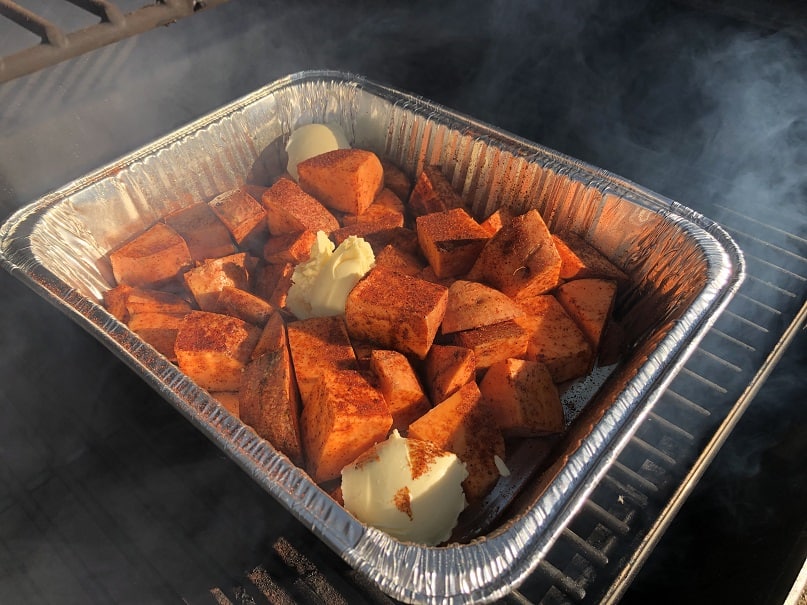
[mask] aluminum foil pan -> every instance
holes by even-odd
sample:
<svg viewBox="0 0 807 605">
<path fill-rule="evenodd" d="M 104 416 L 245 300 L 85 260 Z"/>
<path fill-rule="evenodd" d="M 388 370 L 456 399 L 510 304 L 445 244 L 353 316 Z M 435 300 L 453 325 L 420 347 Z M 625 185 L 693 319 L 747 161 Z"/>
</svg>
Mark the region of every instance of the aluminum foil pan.
<svg viewBox="0 0 807 605">
<path fill-rule="evenodd" d="M 619 177 L 430 102 L 350 74 L 335 72 L 302 72 L 276 81 L 20 209 L 0 229 L 0 259 L 4 267 L 90 332 L 152 386 L 323 541 L 392 597 L 409 602 L 487 602 L 510 592 L 533 570 L 737 289 L 745 272 L 739 248 L 719 226 L 685 207 Z M 340 123 L 354 146 L 370 149 L 393 160 L 413 175 L 426 163 L 439 164 L 480 220 L 502 205 L 520 211 L 538 207 L 552 230 L 571 229 L 583 234 L 631 276 L 631 283 L 617 304 L 631 349 L 619 364 L 600 369 L 563 395 L 569 428 L 559 441 L 527 440 L 507 455 L 511 473 L 477 509 L 466 514 L 451 545 L 430 548 L 401 542 L 358 522 L 309 478 L 101 306 L 102 293 L 114 284 L 106 253 L 169 213 L 245 183 L 266 184 L 285 167 L 285 140 L 301 124 L 326 121 Z"/>
</svg>

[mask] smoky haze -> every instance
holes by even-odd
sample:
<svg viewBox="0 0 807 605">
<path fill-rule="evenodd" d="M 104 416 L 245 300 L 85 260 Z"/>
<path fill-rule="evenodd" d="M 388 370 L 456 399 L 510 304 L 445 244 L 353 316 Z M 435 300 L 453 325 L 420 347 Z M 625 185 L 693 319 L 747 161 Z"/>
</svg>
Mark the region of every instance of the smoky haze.
<svg viewBox="0 0 807 605">
<path fill-rule="evenodd" d="M 360 2 L 350 3 L 235 1 L 0 87 L 0 220 L 27 202 L 277 78 L 304 69 L 335 69 L 354 72 L 430 99 L 623 176 L 723 222 L 729 220 L 756 276 L 752 293 L 765 281 L 784 282 L 783 314 L 743 301 L 743 320 L 769 328 L 774 341 L 804 303 L 807 248 L 807 49 L 804 39 L 662 2 L 586 0 L 575 2 Z M 136 594 L 138 577 L 151 578 L 148 565 L 129 578 L 92 549 L 118 530 L 176 579 L 176 591 L 208 589 L 208 578 L 239 574 L 272 551 L 270 515 L 283 516 L 244 481 L 230 477 L 217 451 L 204 448 L 159 396 L 75 326 L 5 274 L 0 277 L 3 307 L 0 317 L 0 374 L 4 381 L 0 435 L 0 512 L 9 523 L 0 523 L 0 542 L 15 545 L 25 556 L 0 569 L 28 568 L 63 582 L 66 591 L 96 590 L 103 580 L 74 583 L 75 567 L 58 562 L 71 552 L 50 547 L 78 537 L 57 523 L 65 518 L 92 527 L 87 502 L 100 502 L 101 530 L 76 548 L 86 567 L 105 569 Z M 708 480 L 729 488 L 709 493 L 705 508 L 721 516 L 726 534 L 760 529 L 748 510 L 787 516 L 772 504 L 759 508 L 752 489 L 737 490 L 735 481 L 751 481 L 767 467 L 778 435 L 761 427 L 783 432 L 793 401 L 804 401 L 803 336 L 797 354 L 787 358 L 749 416 L 754 422 L 741 445 L 729 446 Z M 708 532 L 696 517 L 687 538 L 673 542 L 686 553 L 661 562 L 688 571 L 715 554 L 691 535 Z M 160 538 L 195 534 L 202 553 L 185 559 Z M 696 602 L 683 586 L 669 586 L 668 602 Z M 233 486 L 232 494 L 204 487 L 205 475 Z M 232 568 L 222 569 L 211 563 L 223 543 Z M 786 498 L 803 503 L 804 490 L 777 485 Z M 229 520 L 237 516 L 235 542 L 225 541 Z M 302 529 L 293 532 L 302 544 L 314 540 Z M 805 451 L 794 439 L 795 457 Z"/>
</svg>

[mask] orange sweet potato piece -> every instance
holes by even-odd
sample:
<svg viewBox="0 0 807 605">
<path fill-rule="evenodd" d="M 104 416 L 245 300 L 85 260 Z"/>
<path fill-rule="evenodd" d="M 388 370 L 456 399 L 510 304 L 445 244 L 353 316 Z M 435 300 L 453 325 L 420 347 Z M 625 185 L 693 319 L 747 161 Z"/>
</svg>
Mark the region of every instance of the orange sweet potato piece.
<svg viewBox="0 0 807 605">
<path fill-rule="evenodd" d="M 300 399 L 287 347 L 284 346 L 251 360 L 246 366 L 243 373 L 239 393 L 239 407 L 241 419 L 253 428 L 257 434 L 265 439 L 297 465 L 303 464 L 303 451 L 300 427 Z"/>
<path fill-rule="evenodd" d="M 165 217 L 165 222 L 177 232 L 186 241 L 193 260 L 201 260 L 226 256 L 237 252 L 236 246 L 232 239 L 228 229 L 207 203 L 201 202 L 177 211 Z"/>
<path fill-rule="evenodd" d="M 334 241 L 337 246 L 343 241 L 352 235 L 363 238 L 370 243 L 372 248 L 371 238 L 373 234 L 390 232 L 390 230 L 401 228 L 397 217 L 389 215 L 379 217 L 371 221 L 358 221 L 335 230 L 330 233 L 330 239 Z"/>
<path fill-rule="evenodd" d="M 376 223 L 380 222 L 396 227 L 403 227 L 405 220 L 405 211 L 403 203 L 399 197 L 388 188 L 383 188 L 376 197 L 371 205 L 361 215 L 347 214 L 341 218 L 342 225 L 349 225 L 357 223 Z"/>
<path fill-rule="evenodd" d="M 485 374 L 479 385 L 483 398 L 505 436 L 526 437 L 539 436 L 561 432 L 564 427 L 564 413 L 557 388 L 547 367 L 539 362 L 509 358 L 492 365 Z"/>
<path fill-rule="evenodd" d="M 433 404 L 440 403 L 455 392 L 461 387 L 474 380 L 476 373 L 475 357 L 472 350 L 464 347 L 434 344 L 427 355 L 424 366 L 425 381 Z"/>
<path fill-rule="evenodd" d="M 438 278 L 458 276 L 466 273 L 474 264 L 489 239 L 487 232 L 462 208 L 454 208 L 444 211 L 431 213 L 416 217 L 416 229 L 421 250 Z"/>
<path fill-rule="evenodd" d="M 237 317 L 257 326 L 264 326 L 274 311 L 274 307 L 266 301 L 248 291 L 232 286 L 223 286 L 216 301 L 217 312 Z"/>
<path fill-rule="evenodd" d="M 339 223 L 332 213 L 316 199 L 307 193 L 293 180 L 282 177 L 263 193 L 261 201 L 266 211 L 269 231 L 272 235 L 278 235 L 286 233 L 296 233 L 308 230 L 315 233 L 320 229 L 327 234 L 339 227 Z"/>
<path fill-rule="evenodd" d="M 125 298 L 125 305 L 129 316 L 147 312 L 154 313 L 165 313 L 179 315 L 183 315 L 192 309 L 191 304 L 186 300 L 177 294 L 167 291 L 135 287 L 130 289 Z"/>
<path fill-rule="evenodd" d="M 595 278 L 572 280 L 563 284 L 556 290 L 555 295 L 566 311 L 579 326 L 594 351 L 599 350 L 600 340 L 613 308 L 617 287 L 616 281 Z"/>
<path fill-rule="evenodd" d="M 392 245 L 388 245 L 375 255 L 375 266 L 381 267 L 413 276 L 417 275 L 423 270 L 424 265 L 418 257 L 401 250 Z"/>
<path fill-rule="evenodd" d="M 370 353 L 370 367 L 378 382 L 378 387 L 387 403 L 393 419 L 393 427 L 405 434 L 409 424 L 431 408 L 431 404 L 422 387 L 412 366 L 407 357 L 397 351 L 376 349 Z"/>
<path fill-rule="evenodd" d="M 441 326 L 442 333 L 446 334 L 480 327 L 501 322 L 524 315 L 523 309 L 508 296 L 497 290 L 478 282 L 463 280 L 456 280 L 449 287 L 447 308 Z"/>
<path fill-rule="evenodd" d="M 383 169 L 379 158 L 372 152 L 355 148 L 333 150 L 313 157 L 299 163 L 297 167 L 300 187 L 329 208 L 356 215 L 363 213 L 373 202 L 383 186 Z"/>
<path fill-rule="evenodd" d="M 340 316 L 329 316 L 312 318 L 291 322 L 286 327 L 290 351 L 294 369 L 303 404 L 307 405 L 310 394 L 323 371 L 327 368 L 342 370 L 354 370 L 358 368 L 356 356 L 350 340 L 344 318 Z"/>
<path fill-rule="evenodd" d="M 157 223 L 143 232 L 132 240 L 109 253 L 109 258 L 114 276 L 118 284 L 126 284 L 134 286 L 156 287 L 176 278 L 186 269 L 192 265 L 192 256 L 185 241 L 174 229 L 163 223 Z"/>
<path fill-rule="evenodd" d="M 224 224 L 237 244 L 243 248 L 251 247 L 264 239 L 268 230 L 265 210 L 262 205 L 243 188 L 237 188 L 220 194 L 208 202 L 209 206 Z"/>
<path fill-rule="evenodd" d="M 276 351 L 283 347 L 287 347 L 286 325 L 282 317 L 278 311 L 274 311 L 269 317 L 263 327 L 260 337 L 253 350 L 250 358 L 254 359 L 261 355 Z"/>
<path fill-rule="evenodd" d="M 561 259 L 556 249 L 551 235 L 538 211 L 533 209 L 521 215 L 514 217 L 501 228 L 488 242 L 466 278 L 471 280 L 482 281 L 498 289 L 517 300 L 545 293 L 555 287 L 559 282 Z"/>
<path fill-rule="evenodd" d="M 115 317 L 120 321 L 126 323 L 129 318 L 129 313 L 126 304 L 126 299 L 134 287 L 126 284 L 119 284 L 107 290 L 103 294 L 103 303 L 106 309 Z"/>
<path fill-rule="evenodd" d="M 316 240 L 316 232 L 309 230 L 304 231 L 295 233 L 288 233 L 268 238 L 263 249 L 263 257 L 265 261 L 271 264 L 281 264 L 289 262 L 295 264 L 309 260 L 312 246 Z"/>
<path fill-rule="evenodd" d="M 463 484 L 463 488 L 469 503 L 478 502 L 489 492 L 498 480 L 500 474 L 495 461 L 495 455 L 504 460 L 505 454 L 504 438 L 489 410 L 482 400 L 481 392 L 475 382 L 469 382 L 410 425 L 408 437 L 429 441 L 442 449 L 455 453 L 466 466 L 469 474 Z"/>
<path fill-rule="evenodd" d="M 451 184 L 443 174 L 439 166 L 426 165 L 419 174 L 411 191 L 408 202 L 412 214 L 416 217 L 435 212 L 440 212 L 465 206 L 462 198 L 453 188 Z"/>
<path fill-rule="evenodd" d="M 142 339 L 171 361 L 176 361 L 176 355 L 174 349 L 177 336 L 185 314 L 177 314 L 161 312 L 151 312 L 147 311 L 134 314 L 129 318 L 128 327 Z"/>
<path fill-rule="evenodd" d="M 411 181 L 404 171 L 396 164 L 388 159 L 380 159 L 382 165 L 384 186 L 394 192 L 397 197 L 401 200 L 408 200 L 412 185 Z"/>
<path fill-rule="evenodd" d="M 593 351 L 588 341 L 576 323 L 552 294 L 546 294 L 522 302 L 522 307 L 527 314 L 516 321 L 528 331 L 529 339 L 525 358 L 545 363 L 556 384 L 583 376 L 590 371 L 594 361 Z"/>
<path fill-rule="evenodd" d="M 512 214 L 505 208 L 498 208 L 490 215 L 486 219 L 480 223 L 480 226 L 488 232 L 489 236 L 492 236 L 502 228 L 506 222 L 512 218 Z"/>
<path fill-rule="evenodd" d="M 349 334 L 356 339 L 374 341 L 384 348 L 393 349 L 408 355 L 412 355 L 424 359 L 437 333 L 445 311 L 447 300 L 447 288 L 415 277 L 376 267 L 369 272 L 351 291 L 346 302 L 345 318 Z"/>
<path fill-rule="evenodd" d="M 554 234 L 553 238 L 556 247 L 561 257 L 561 268 L 560 277 L 565 280 L 571 280 L 591 277 L 613 279 L 619 284 L 627 284 L 629 280 L 627 274 L 614 264 L 604 255 L 582 237 L 574 232 L 567 231 L 560 234 Z"/>
<path fill-rule="evenodd" d="M 289 262 L 281 264 L 267 264 L 259 267 L 256 272 L 254 291 L 256 295 L 270 303 L 274 307 L 279 309 L 285 307 L 287 295 L 291 283 L 295 265 Z"/>
<path fill-rule="evenodd" d="M 209 394 L 219 403 L 232 414 L 237 417 L 239 416 L 239 396 L 238 392 L 230 391 L 216 391 Z"/>
<path fill-rule="evenodd" d="M 175 341 L 175 351 L 179 368 L 201 387 L 211 391 L 237 391 L 240 387 L 241 374 L 261 333 L 260 329 L 238 318 L 202 311 L 192 311 L 183 318 Z"/>
<path fill-rule="evenodd" d="M 229 256 L 213 259 L 209 259 L 184 273 L 184 282 L 193 295 L 196 302 L 201 310 L 214 312 L 218 310 L 218 298 L 221 291 L 226 285 L 244 290 L 250 290 L 250 283 L 247 267 L 249 262 L 246 253 L 240 252 Z"/>
<path fill-rule="evenodd" d="M 508 320 L 501 322 L 451 334 L 451 340 L 452 344 L 473 350 L 477 369 L 487 368 L 498 361 L 511 357 L 523 357 L 527 351 L 528 341 L 528 333 L 514 320 Z"/>
<path fill-rule="evenodd" d="M 338 478 L 343 467 L 350 463 L 360 454 L 376 443 L 385 440 L 393 422 L 388 406 L 380 392 L 369 384 L 359 371 L 326 369 L 322 371 L 303 407 L 301 423 L 307 470 L 315 482 L 323 482 Z"/>
</svg>

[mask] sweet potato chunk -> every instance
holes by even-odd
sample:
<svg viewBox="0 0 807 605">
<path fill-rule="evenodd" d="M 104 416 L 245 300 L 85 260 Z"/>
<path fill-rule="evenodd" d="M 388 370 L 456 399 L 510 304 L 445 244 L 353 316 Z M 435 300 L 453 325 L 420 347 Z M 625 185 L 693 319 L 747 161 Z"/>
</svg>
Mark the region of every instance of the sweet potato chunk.
<svg viewBox="0 0 807 605">
<path fill-rule="evenodd" d="M 477 369 L 489 368 L 493 363 L 511 357 L 523 357 L 527 351 L 528 341 L 528 333 L 514 320 L 506 320 L 506 321 L 452 334 L 451 339 L 454 345 L 468 348 L 473 350 Z"/>
<path fill-rule="evenodd" d="M 412 186 L 411 181 L 404 171 L 395 163 L 387 159 L 380 158 L 383 170 L 383 178 L 384 186 L 392 191 L 401 200 L 408 200 Z"/>
<path fill-rule="evenodd" d="M 524 315 L 523 309 L 509 297 L 501 292 L 483 284 L 464 280 L 457 280 L 449 286 L 447 309 L 441 327 L 442 334 L 446 334 L 476 328 L 501 322 Z"/>
<path fill-rule="evenodd" d="M 568 314 L 552 294 L 546 294 L 522 302 L 522 308 L 526 311 L 526 315 L 516 320 L 528 333 L 529 339 L 525 358 L 545 363 L 556 384 L 583 376 L 590 371 L 594 360 L 591 346 L 577 324 Z"/>
<path fill-rule="evenodd" d="M 303 452 L 300 427 L 300 399 L 287 347 L 284 346 L 251 360 L 246 366 L 243 373 L 239 393 L 239 404 L 240 416 L 245 423 L 253 427 L 256 433 L 268 441 L 297 465 L 303 464 Z"/>
<path fill-rule="evenodd" d="M 232 237 L 239 246 L 246 248 L 253 246 L 264 239 L 268 229 L 265 210 L 262 205 L 243 188 L 237 188 L 220 194 L 208 202 L 209 206 L 224 224 L 230 232 Z"/>
<path fill-rule="evenodd" d="M 249 290 L 249 278 L 247 268 L 247 254 L 242 252 L 215 259 L 209 259 L 184 274 L 184 280 L 201 310 L 214 312 L 218 310 L 218 298 L 221 291 L 226 285 L 244 290 Z"/>
<path fill-rule="evenodd" d="M 408 437 L 429 441 L 442 449 L 455 453 L 466 466 L 469 474 L 463 484 L 463 488 L 469 503 L 478 502 L 493 488 L 500 475 L 494 456 L 497 456 L 503 460 L 505 456 L 504 438 L 489 410 L 483 402 L 480 390 L 475 382 L 469 382 L 448 398 L 434 407 L 419 419 L 410 424 Z"/>
<path fill-rule="evenodd" d="M 309 230 L 296 233 L 289 233 L 272 237 L 267 240 L 263 249 L 263 257 L 265 261 L 271 264 L 281 264 L 289 262 L 295 264 L 309 260 L 312 246 L 316 240 L 316 232 Z"/>
<path fill-rule="evenodd" d="M 476 366 L 474 354 L 472 350 L 464 347 L 434 344 L 427 355 L 424 366 L 425 377 L 432 403 L 436 405 L 444 400 L 466 384 L 474 380 L 476 373 Z"/>
<path fill-rule="evenodd" d="M 528 437 L 539 436 L 561 432 L 564 427 L 564 414 L 558 391 L 546 366 L 539 362 L 509 358 L 493 364 L 488 370 L 478 386 L 485 401 L 505 436 Z"/>
<path fill-rule="evenodd" d="M 307 405 L 311 391 L 322 373 L 325 369 L 354 370 L 358 368 L 357 361 L 348 333 L 344 318 L 340 315 L 305 319 L 287 324 L 287 335 L 294 369 L 303 403 Z"/>
<path fill-rule="evenodd" d="M 371 205 L 360 215 L 347 214 L 342 217 L 341 221 L 343 225 L 349 225 L 357 223 L 375 223 L 382 222 L 390 225 L 394 227 L 403 227 L 405 220 L 405 211 L 403 203 L 399 197 L 389 189 L 385 187 L 379 193 Z"/>
<path fill-rule="evenodd" d="M 126 304 L 126 299 L 134 287 L 126 284 L 119 284 L 107 290 L 103 294 L 103 303 L 106 309 L 115 317 L 120 321 L 126 323 L 129 318 L 129 313 Z"/>
<path fill-rule="evenodd" d="M 466 273 L 474 264 L 489 238 L 487 232 L 462 208 L 453 208 L 446 211 L 430 213 L 416 218 L 416 229 L 421 250 L 438 278 L 458 276 Z"/>
<path fill-rule="evenodd" d="M 383 186 L 383 169 L 379 158 L 372 152 L 355 148 L 334 150 L 313 157 L 299 163 L 297 167 L 300 187 L 329 208 L 356 215 L 363 213 L 373 202 Z"/>
<path fill-rule="evenodd" d="M 184 314 L 177 314 L 161 312 L 142 312 L 131 315 L 128 324 L 129 328 L 173 363 L 177 359 L 174 349 L 177 335 L 183 320 Z"/>
<path fill-rule="evenodd" d="M 559 282 L 561 260 L 547 227 L 537 210 L 533 209 L 524 214 L 514 217 L 493 236 L 480 254 L 472 269 L 468 274 L 467 279 L 485 282 L 517 300 L 545 293 L 555 287 Z"/>
<path fill-rule="evenodd" d="M 387 403 L 393 419 L 393 427 L 405 434 L 409 424 L 431 408 L 431 404 L 422 387 L 412 366 L 406 356 L 396 351 L 376 349 L 370 353 L 370 367 L 378 382 L 378 387 Z"/>
<path fill-rule="evenodd" d="M 192 256 L 185 241 L 174 229 L 163 223 L 157 223 L 127 243 L 109 253 L 109 258 L 114 276 L 118 284 L 126 284 L 134 286 L 156 287 L 178 277 L 181 272 L 192 265 Z"/>
<path fill-rule="evenodd" d="M 209 394 L 219 403 L 232 414 L 237 417 L 239 416 L 239 397 L 238 392 L 228 391 L 216 391 Z"/>
<path fill-rule="evenodd" d="M 177 294 L 166 291 L 134 287 L 129 290 L 125 298 L 125 306 L 130 317 L 140 313 L 167 313 L 181 316 L 193 309 L 189 302 Z"/>
<path fill-rule="evenodd" d="M 258 268 L 256 272 L 254 292 L 256 295 L 270 303 L 274 307 L 279 309 L 285 307 L 286 303 L 287 294 L 292 282 L 292 278 L 294 270 L 294 264 L 290 263 L 284 263 L 282 264 L 267 264 Z"/>
<path fill-rule="evenodd" d="M 445 311 L 447 300 L 447 288 L 414 277 L 376 267 L 372 270 L 351 290 L 346 302 L 345 318 L 349 334 L 356 339 L 373 341 L 387 348 L 424 359 L 436 335 Z"/>
<path fill-rule="evenodd" d="M 331 232 L 330 239 L 334 241 L 337 246 L 343 241 L 352 235 L 363 238 L 370 243 L 373 234 L 390 232 L 390 230 L 400 228 L 399 221 L 396 216 L 381 216 L 372 221 L 358 221 L 335 230 Z"/>
<path fill-rule="evenodd" d="M 393 422 L 388 406 L 380 392 L 369 384 L 362 374 L 357 371 L 325 369 L 321 373 L 304 405 L 301 418 L 303 440 L 307 461 L 307 470 L 315 482 L 323 482 L 338 478 L 343 467 L 350 463 L 360 454 L 376 443 L 385 440 Z"/>
<path fill-rule="evenodd" d="M 555 245 L 561 257 L 561 268 L 560 277 L 565 280 L 571 280 L 591 277 L 613 279 L 619 284 L 627 284 L 630 280 L 624 272 L 578 234 L 567 231 L 560 234 L 552 235 Z"/>
<path fill-rule="evenodd" d="M 274 311 L 269 317 L 263 327 L 260 337 L 253 350 L 250 358 L 254 359 L 262 355 L 276 351 L 283 347 L 287 347 L 286 325 L 282 317 L 278 311 Z"/>
<path fill-rule="evenodd" d="M 375 266 L 381 267 L 413 276 L 417 276 L 423 270 L 424 265 L 418 257 L 403 251 L 391 245 L 386 245 L 380 252 L 375 255 Z"/>
<path fill-rule="evenodd" d="M 320 229 L 327 234 L 340 227 L 339 223 L 332 213 L 316 199 L 301 189 L 299 185 L 291 179 L 281 178 L 263 193 L 261 201 L 266 211 L 269 231 L 273 236 L 288 233 L 297 233 L 308 230 L 315 233 Z"/>
<path fill-rule="evenodd" d="M 460 195 L 454 190 L 451 184 L 441 171 L 440 166 L 426 165 L 418 176 L 409 197 L 409 206 L 412 213 L 416 217 L 435 212 L 440 212 L 455 208 L 464 207 L 464 202 Z"/>
<path fill-rule="evenodd" d="M 179 368 L 200 386 L 210 391 L 239 391 L 242 372 L 260 335 L 260 329 L 238 318 L 202 311 L 193 311 L 184 317 L 180 326 L 175 343 L 175 351 Z"/>
<path fill-rule="evenodd" d="M 199 261 L 210 258 L 215 258 L 229 255 L 238 252 L 227 228 L 208 204 L 201 202 L 170 214 L 165 218 L 165 222 L 171 227 L 186 241 L 192 258 Z"/>
<path fill-rule="evenodd" d="M 217 312 L 237 317 L 257 326 L 264 326 L 274 311 L 274 307 L 263 299 L 245 290 L 231 286 L 223 286 L 216 303 Z"/>
<path fill-rule="evenodd" d="M 578 325 L 588 340 L 594 351 L 598 350 L 602 334 L 613 308 L 617 287 L 616 281 L 602 279 L 590 278 L 567 282 L 558 288 L 555 294 L 559 302 Z"/>
<path fill-rule="evenodd" d="M 512 214 L 507 210 L 503 208 L 497 208 L 490 216 L 480 223 L 480 225 L 491 237 L 496 233 L 512 218 Z"/>
</svg>

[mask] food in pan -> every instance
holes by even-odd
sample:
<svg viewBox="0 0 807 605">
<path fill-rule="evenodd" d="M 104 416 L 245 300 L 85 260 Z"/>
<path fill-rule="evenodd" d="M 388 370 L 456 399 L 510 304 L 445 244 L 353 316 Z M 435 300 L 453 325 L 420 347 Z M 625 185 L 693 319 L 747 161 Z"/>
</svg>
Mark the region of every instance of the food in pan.
<svg viewBox="0 0 807 605">
<path fill-rule="evenodd" d="M 286 146 L 286 150 L 288 158 L 287 169 L 290 175 L 296 180 L 298 176 L 297 165 L 302 161 L 325 152 L 349 147 L 349 143 L 343 131 L 339 125 L 331 123 L 327 124 L 314 123 L 301 126 L 293 131 Z"/>
<path fill-rule="evenodd" d="M 220 401 L 239 402 L 229 408 L 337 498 L 340 490 L 346 507 L 362 521 L 386 530 L 399 539 L 434 544 L 447 540 L 461 508 L 454 487 L 438 524 L 420 527 L 422 481 L 390 479 L 359 504 L 358 488 L 405 454 L 414 445 L 447 463 L 464 503 L 480 503 L 506 471 L 508 442 L 560 433 L 565 428 L 560 393 L 566 382 L 585 376 L 593 368 L 605 330 L 612 324 L 616 294 L 628 277 L 577 234 L 551 234 L 537 209 L 514 215 L 503 209 L 479 221 L 437 166 L 425 166 L 412 182 L 399 167 L 367 150 L 353 149 L 329 138 L 322 154 L 295 133 L 290 143 L 300 184 L 284 175 L 262 187 L 244 186 L 209 200 L 210 213 L 196 208 L 167 217 L 109 254 L 118 284 L 105 294 L 106 307 Z M 216 258 L 199 258 L 199 251 L 222 251 Z"/>
</svg>

